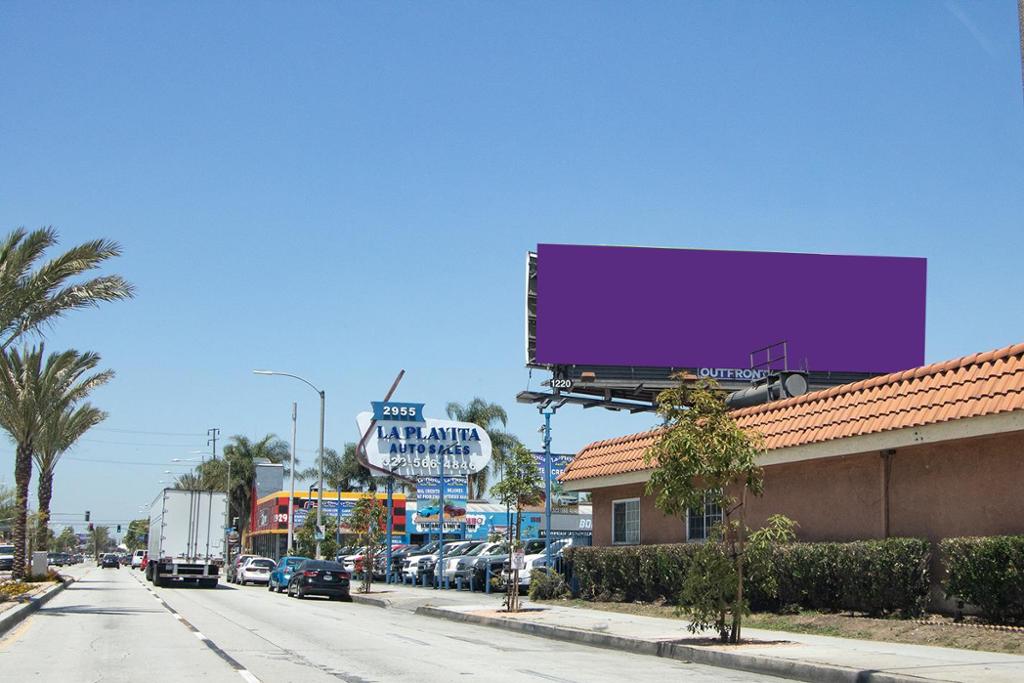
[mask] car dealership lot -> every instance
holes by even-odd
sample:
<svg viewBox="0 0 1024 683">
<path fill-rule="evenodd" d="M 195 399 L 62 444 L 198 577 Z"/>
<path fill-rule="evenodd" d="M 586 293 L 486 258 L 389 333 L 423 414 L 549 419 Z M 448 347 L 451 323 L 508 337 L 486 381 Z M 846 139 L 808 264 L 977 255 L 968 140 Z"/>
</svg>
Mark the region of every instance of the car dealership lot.
<svg viewBox="0 0 1024 683">
<path fill-rule="evenodd" d="M 13 680 L 39 676 L 46 680 L 138 680 L 140 670 L 156 680 L 174 677 L 219 681 L 239 681 L 237 670 L 217 653 L 217 649 L 260 681 L 399 681 L 414 676 L 418 682 L 485 679 L 489 681 L 652 681 L 675 677 L 698 681 L 755 681 L 772 679 L 744 673 L 581 646 L 418 616 L 409 612 L 315 598 L 300 600 L 256 586 L 239 587 L 222 584 L 216 591 L 189 587 L 155 588 L 137 571 L 106 572 L 94 567 L 77 582 L 0 641 L 0 654 Z M 63 655 L 73 644 L 76 655 L 73 662 Z M 81 672 L 95 672 L 97 676 L 78 677 Z M 425 599 L 438 593 L 424 590 Z"/>
</svg>

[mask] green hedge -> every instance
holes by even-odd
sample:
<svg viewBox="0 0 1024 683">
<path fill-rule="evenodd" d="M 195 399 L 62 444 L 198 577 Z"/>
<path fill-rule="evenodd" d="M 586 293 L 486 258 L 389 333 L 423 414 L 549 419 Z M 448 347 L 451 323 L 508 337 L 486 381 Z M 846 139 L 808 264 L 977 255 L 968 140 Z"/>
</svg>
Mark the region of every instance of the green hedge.
<svg viewBox="0 0 1024 683">
<path fill-rule="evenodd" d="M 684 544 L 665 544 L 659 545 L 609 547 L 594 547 L 576 546 L 566 549 L 566 557 L 572 563 L 574 576 L 578 582 L 580 596 L 589 599 L 633 602 L 638 600 L 648 602 L 665 601 L 675 604 L 695 546 Z"/>
<path fill-rule="evenodd" d="M 748 581 L 744 588 L 753 609 L 778 611 L 796 607 L 828 611 L 855 611 L 877 616 L 892 613 L 908 616 L 920 614 L 927 605 L 930 582 L 928 567 L 931 546 L 923 539 L 894 538 L 885 540 L 844 543 L 796 543 L 779 546 L 772 552 L 771 571 L 779 586 L 774 597 L 754 581 Z M 581 597 L 588 599 L 676 603 L 695 546 L 687 544 L 621 547 L 580 547 L 570 549 L 569 555 Z"/>
<path fill-rule="evenodd" d="M 996 536 L 992 537 L 967 537 L 944 539 L 940 545 L 946 572 L 945 589 L 947 596 L 978 607 L 986 619 L 999 623 L 1024 623 L 1024 536 Z"/>
</svg>

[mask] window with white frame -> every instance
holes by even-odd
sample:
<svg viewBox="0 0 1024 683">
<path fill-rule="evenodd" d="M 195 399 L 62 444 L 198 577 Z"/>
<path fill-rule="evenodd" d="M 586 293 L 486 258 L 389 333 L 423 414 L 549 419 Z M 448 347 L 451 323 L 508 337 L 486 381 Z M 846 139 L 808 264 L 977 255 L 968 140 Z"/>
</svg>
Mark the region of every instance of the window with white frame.
<svg viewBox="0 0 1024 683">
<path fill-rule="evenodd" d="M 632 499 L 612 501 L 612 540 L 613 544 L 638 544 L 640 540 L 640 503 L 639 498 Z"/>
<path fill-rule="evenodd" d="M 709 492 L 705 492 L 703 507 L 687 509 L 687 540 L 692 541 L 702 541 L 707 539 L 713 527 L 723 521 L 722 509 L 714 500 L 718 497 Z"/>
</svg>

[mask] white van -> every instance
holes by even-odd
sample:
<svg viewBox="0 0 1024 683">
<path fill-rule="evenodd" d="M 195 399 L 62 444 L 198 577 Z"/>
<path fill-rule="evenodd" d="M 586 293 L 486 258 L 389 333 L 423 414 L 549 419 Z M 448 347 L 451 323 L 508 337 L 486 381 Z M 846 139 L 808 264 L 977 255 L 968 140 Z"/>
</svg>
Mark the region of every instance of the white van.
<svg viewBox="0 0 1024 683">
<path fill-rule="evenodd" d="M 131 568 L 141 568 L 144 557 L 146 553 L 146 549 L 138 549 L 133 553 L 130 564 Z"/>
</svg>

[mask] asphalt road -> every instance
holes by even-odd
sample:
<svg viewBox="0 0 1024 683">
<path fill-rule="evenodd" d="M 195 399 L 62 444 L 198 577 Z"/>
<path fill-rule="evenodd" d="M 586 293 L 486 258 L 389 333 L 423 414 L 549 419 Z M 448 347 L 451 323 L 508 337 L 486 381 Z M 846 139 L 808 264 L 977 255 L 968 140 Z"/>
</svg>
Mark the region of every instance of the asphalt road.
<svg viewBox="0 0 1024 683">
<path fill-rule="evenodd" d="M 38 612 L 0 639 L 0 668 L 4 680 L 87 681 L 192 680 L 210 681 L 369 682 L 450 683 L 456 680 L 487 681 L 553 681 L 557 683 L 587 683 L 595 681 L 778 681 L 769 677 L 577 645 L 414 615 L 408 612 L 318 599 L 297 600 L 256 587 L 223 586 L 216 590 L 184 587 L 153 589 L 137 571 L 91 568 L 75 583 Z"/>
</svg>

